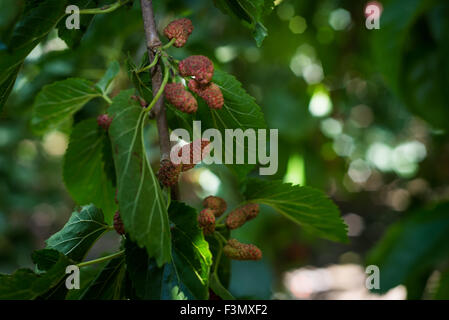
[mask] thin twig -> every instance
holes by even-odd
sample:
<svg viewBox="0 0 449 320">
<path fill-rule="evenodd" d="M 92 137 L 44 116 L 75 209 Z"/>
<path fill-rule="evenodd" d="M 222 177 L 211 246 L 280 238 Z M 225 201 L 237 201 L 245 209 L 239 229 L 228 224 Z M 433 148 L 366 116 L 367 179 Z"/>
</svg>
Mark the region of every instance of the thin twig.
<svg viewBox="0 0 449 320">
<path fill-rule="evenodd" d="M 152 4 L 152 0 L 141 0 L 141 7 L 145 31 L 147 48 L 150 61 L 153 61 L 156 53 L 156 49 L 161 47 L 162 45 L 158 35 L 154 15 Z M 155 117 L 158 129 L 161 155 L 161 160 L 168 159 L 170 158 L 170 148 L 171 150 L 170 140 L 163 95 L 162 94 L 155 104 L 150 115 Z M 160 61 L 151 69 L 152 81 L 152 92 L 158 92 L 162 84 L 162 71 Z"/>
</svg>

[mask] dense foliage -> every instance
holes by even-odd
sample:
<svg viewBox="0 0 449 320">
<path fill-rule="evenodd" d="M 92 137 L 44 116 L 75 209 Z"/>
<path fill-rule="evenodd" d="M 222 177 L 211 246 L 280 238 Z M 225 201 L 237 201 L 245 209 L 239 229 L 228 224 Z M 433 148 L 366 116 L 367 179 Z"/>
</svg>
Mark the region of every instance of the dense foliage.
<svg viewBox="0 0 449 320">
<path fill-rule="evenodd" d="M 449 9 L 445 1 L 403 0 L 384 1 L 380 30 L 367 30 L 364 25 L 364 4 L 351 1 L 153 1 L 157 26 L 163 45 L 147 48 L 140 1 L 67 0 L 4 0 L 0 5 L 0 178 L 0 241 L 0 261 L 19 261 L 10 245 L 26 247 L 25 254 L 37 247 L 31 258 L 35 268 L 12 270 L 17 264 L 5 264 L 10 274 L 0 274 L 0 299 L 197 299 L 245 297 L 270 297 L 270 275 L 304 263 L 324 264 L 334 262 L 346 252 L 356 253 L 356 262 L 380 266 L 380 293 L 402 284 L 406 286 L 409 298 L 447 298 L 447 261 L 449 216 L 447 209 L 448 150 L 447 133 L 447 47 L 445 14 Z M 176 179 L 167 183 L 161 178 L 166 159 L 161 133 L 157 103 L 164 100 L 163 90 L 169 82 L 199 81 L 183 71 L 179 62 L 193 55 L 204 55 L 214 62 L 213 78 L 208 79 L 224 97 L 211 103 L 209 97 L 189 87 L 198 105 L 186 113 L 166 91 L 164 105 L 169 130 L 184 128 L 193 135 L 192 121 L 201 120 L 202 130 L 216 128 L 225 136 L 225 129 L 279 129 L 279 169 L 274 176 L 259 176 L 256 164 L 197 165 L 193 171 L 177 169 Z M 29 213 L 36 221 L 53 209 L 53 223 L 61 228 L 35 230 L 42 243 L 30 245 L 25 228 L 20 235 L 12 222 Z M 194 29 L 183 44 L 164 38 L 164 26 L 185 15 L 193 21 Z M 119 246 L 107 246 L 108 256 L 94 248 L 112 234 L 119 218 L 124 227 Z M 65 23 L 67 5 L 81 7 L 81 30 L 67 30 Z M 227 205 L 226 213 L 204 212 L 203 199 L 212 194 L 222 197 Z M 340 210 L 344 213 L 356 212 L 366 220 L 364 234 L 351 234 L 351 221 L 340 218 Z M 81 268 L 81 290 L 66 290 L 65 283 L 69 264 Z M 249 220 L 246 205 L 260 204 L 261 215 Z M 237 231 L 226 222 L 233 213 L 240 220 Z M 439 285 L 429 293 L 429 282 L 437 273 Z M 162 72 L 159 87 L 154 88 L 156 67 Z M 250 272 L 253 280 L 238 281 Z M 263 252 L 262 262 L 243 262 L 235 260 L 259 260 Z"/>
</svg>

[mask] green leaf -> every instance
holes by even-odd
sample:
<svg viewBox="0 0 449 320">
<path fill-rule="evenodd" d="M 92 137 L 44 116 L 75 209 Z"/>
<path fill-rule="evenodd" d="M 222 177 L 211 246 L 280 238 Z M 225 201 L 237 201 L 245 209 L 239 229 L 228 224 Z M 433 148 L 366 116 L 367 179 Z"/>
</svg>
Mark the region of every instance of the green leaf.
<svg viewBox="0 0 449 320">
<path fill-rule="evenodd" d="M 67 1 L 63 0 L 44 0 L 40 1 L 27 1 L 25 11 L 21 19 L 16 26 L 9 44 L 10 49 L 15 50 L 24 47 L 37 40 L 40 40 L 47 35 L 50 30 L 54 28 L 56 24 L 65 14 L 65 9 L 67 5 Z"/>
<path fill-rule="evenodd" d="M 198 226 L 197 221 L 197 215 L 195 209 L 178 202 L 173 202 L 170 206 L 170 217 L 174 225 L 172 239 L 173 237 L 173 252 L 172 250 L 173 261 L 167 264 L 162 268 L 158 268 L 153 259 L 149 258 L 145 251 L 139 248 L 131 242 L 127 241 L 125 246 L 125 250 L 127 265 L 134 287 L 138 296 L 143 299 L 181 299 L 185 298 L 194 299 L 207 299 L 208 295 L 208 282 L 212 258 L 207 241 L 205 241 L 201 231 Z"/>
<path fill-rule="evenodd" d="M 143 135 L 145 122 L 147 118 L 147 114 L 131 97 L 133 90 L 122 92 L 114 98 L 113 102 L 108 111 L 114 119 L 109 129 L 109 133 L 112 143 L 112 147 L 117 179 L 119 208 L 124 225 L 132 240 L 137 242 L 139 246 L 146 248 L 150 257 L 155 257 L 159 266 L 170 260 L 171 247 L 168 214 L 165 201 L 159 184 L 149 164 L 144 145 L 144 139 Z"/>
<path fill-rule="evenodd" d="M 61 124 L 84 106 L 88 102 L 94 98 L 102 96 L 101 92 L 97 89 L 93 83 L 83 79 L 71 78 L 65 80 L 53 83 L 44 87 L 37 97 L 33 107 L 32 122 L 32 127 L 36 132 L 41 133 L 57 128 Z"/>
<path fill-rule="evenodd" d="M 212 273 L 210 277 L 210 287 L 214 292 L 217 295 L 222 299 L 225 300 L 235 300 L 235 298 L 221 283 L 216 273 Z"/>
<path fill-rule="evenodd" d="M 57 26 L 58 32 L 58 36 L 65 41 L 69 48 L 74 48 L 78 47 L 84 35 L 87 31 L 95 15 L 87 14 L 81 14 L 80 17 L 80 29 L 68 29 L 66 26 L 66 17 L 63 19 L 61 19 Z M 77 5 L 81 10 L 89 8 L 96 8 L 99 4 L 99 0 L 71 0 L 69 5 Z"/>
<path fill-rule="evenodd" d="M 103 267 L 101 264 L 94 264 L 96 265 L 85 266 L 80 269 L 80 290 L 70 290 L 66 293 L 65 300 L 80 300 L 82 295 L 88 290 L 90 285 L 95 279 L 101 271 Z M 104 265 L 107 263 L 105 261 Z"/>
<path fill-rule="evenodd" d="M 148 56 L 146 53 L 142 62 L 138 68 L 130 56 L 127 58 L 126 63 L 129 77 L 139 94 L 144 100 L 148 102 L 152 100 L 153 96 L 151 86 L 151 80 L 148 72 L 137 73 L 137 71 L 145 65 L 144 63 L 148 61 Z"/>
<path fill-rule="evenodd" d="M 65 184 L 70 194 L 79 205 L 90 203 L 103 210 L 107 223 L 111 224 L 114 214 L 117 209 L 115 202 L 115 189 L 112 182 L 109 178 L 105 168 L 104 151 L 110 145 L 110 141 L 106 131 L 99 127 L 95 119 L 91 118 L 83 121 L 79 123 L 74 127 L 70 137 L 70 142 L 64 158 L 63 175 Z"/>
<path fill-rule="evenodd" d="M 407 218 L 391 226 L 385 235 L 368 256 L 367 265 L 377 265 L 380 270 L 380 288 L 379 292 L 385 292 L 394 287 L 409 280 L 414 278 L 424 270 L 432 266 L 440 260 L 446 258 L 449 253 L 449 203 L 447 202 L 426 209 L 422 209 L 410 214 Z"/>
<path fill-rule="evenodd" d="M 103 212 L 92 205 L 81 207 L 81 211 L 75 211 L 65 226 L 61 230 L 50 237 L 46 242 L 47 248 L 57 250 L 66 255 L 74 261 L 79 262 L 83 260 L 86 254 L 98 238 L 102 236 L 109 229 L 108 225 L 104 222 Z"/>
<path fill-rule="evenodd" d="M 379 70 L 382 72 L 393 89 L 397 89 L 401 67 L 402 56 L 407 35 L 411 27 L 419 15 L 424 12 L 430 2 L 423 0 L 399 0 L 391 1 L 385 2 L 380 22 L 381 28 L 372 33 L 373 51 L 378 63 Z"/>
<path fill-rule="evenodd" d="M 244 194 L 247 200 L 254 203 L 264 204 L 270 206 L 289 219 L 299 224 L 312 233 L 318 236 L 331 240 L 345 242 L 347 241 L 347 228 L 343 221 L 339 215 L 339 211 L 336 205 L 321 191 L 313 188 L 296 186 L 289 183 L 283 183 L 280 181 L 267 181 L 255 179 L 248 179 L 247 188 Z"/>
<path fill-rule="evenodd" d="M 264 39 L 268 36 L 268 31 L 267 29 L 262 23 L 258 22 L 257 21 L 254 33 L 254 37 L 256 41 L 257 46 L 260 47 L 261 47 L 262 44 Z"/>
<path fill-rule="evenodd" d="M 449 124 L 446 120 L 449 116 L 447 95 L 445 89 L 449 83 L 448 73 L 449 65 L 446 58 L 449 53 L 449 47 L 447 39 L 439 38 L 438 33 L 448 34 L 449 26 L 446 21 L 449 10 L 447 3 L 422 0 L 391 0 L 385 2 L 380 22 L 380 29 L 372 32 L 372 47 L 375 60 L 376 70 L 381 72 L 389 86 L 409 110 L 419 116 L 435 127 L 441 129 L 447 129 Z M 432 40 L 427 35 L 423 36 L 417 31 L 422 30 L 422 25 L 416 23 L 427 13 L 428 15 L 428 24 L 434 29 L 438 29 Z M 431 112 L 429 112 L 429 102 L 431 106 Z"/>
<path fill-rule="evenodd" d="M 7 42 L 0 46 L 0 86 L 1 90 L 0 105 L 0 110 L 7 99 L 10 93 L 15 81 L 17 73 L 26 57 L 48 34 L 65 14 L 65 9 L 67 5 L 67 0 L 43 0 L 39 1 L 26 1 L 23 14 L 15 16 L 18 20 L 13 30 L 7 32 L 7 36 L 3 35 L 3 40 Z M 19 12 L 23 11 L 19 7 Z"/>
<path fill-rule="evenodd" d="M 124 290 L 125 288 L 124 283 L 126 272 L 124 255 L 122 255 L 109 261 L 97 276 L 90 284 L 81 297 L 81 300 L 118 300 L 124 298 Z"/>
<path fill-rule="evenodd" d="M 34 299 L 43 294 L 60 283 L 61 279 L 66 275 L 65 271 L 66 267 L 72 263 L 66 256 L 53 250 L 44 249 L 37 251 L 33 254 L 33 259 L 39 266 L 47 268 L 46 272 L 38 274 L 28 269 L 19 269 L 11 275 L 6 275 L 0 274 L 0 300 L 16 300 L 14 299 L 27 300 Z"/>
<path fill-rule="evenodd" d="M 215 70 L 213 80 L 220 88 L 223 94 L 224 100 L 224 107 L 220 110 L 209 109 L 202 99 L 198 98 L 199 108 L 195 116 L 185 115 L 170 107 L 168 111 L 168 119 L 171 129 L 182 128 L 188 130 L 192 136 L 192 129 L 193 121 L 197 120 L 201 121 L 201 129 L 204 133 L 205 129 L 214 128 L 219 130 L 223 138 L 223 149 L 222 154 L 224 163 L 225 152 L 230 150 L 224 150 L 225 129 L 240 129 L 244 131 L 248 129 L 254 129 L 257 135 L 257 129 L 265 129 L 266 125 L 263 113 L 253 97 L 248 94 L 242 87 L 241 83 L 233 76 L 219 70 Z M 234 164 L 227 166 L 240 178 L 244 178 L 256 166 L 251 164 L 236 164 L 234 152 Z M 247 156 L 248 150 L 246 143 L 244 149 Z"/>
<path fill-rule="evenodd" d="M 239 20 L 245 26 L 252 30 L 253 30 L 257 46 L 261 46 L 264 39 L 268 34 L 266 29 L 262 23 L 263 17 L 271 13 L 274 6 L 273 0 L 214 0 L 215 5 L 224 13 L 229 15 Z"/>
<path fill-rule="evenodd" d="M 61 257 L 61 252 L 58 251 L 54 249 L 46 248 L 48 249 L 37 250 L 39 251 L 34 251 L 32 254 L 32 259 L 34 263 L 35 263 L 38 270 L 43 271 L 47 271 L 51 269 L 51 267 L 55 265 Z"/>
<path fill-rule="evenodd" d="M 113 61 L 109 66 L 105 74 L 101 80 L 97 83 L 97 87 L 105 94 L 106 94 L 108 88 L 111 83 L 120 71 L 120 65 L 117 61 Z"/>
<path fill-rule="evenodd" d="M 172 201 L 169 209 L 171 222 L 174 224 L 173 235 L 173 262 L 176 270 L 184 285 L 192 295 L 198 299 L 205 299 L 208 295 L 208 283 L 210 268 L 212 264 L 212 255 L 209 250 L 208 242 L 204 238 L 202 230 L 198 226 L 196 210 L 179 202 Z"/>
<path fill-rule="evenodd" d="M 4 105 L 5 105 L 8 98 L 13 88 L 19 71 L 21 67 L 21 65 L 19 65 L 19 66 L 12 70 L 9 75 L 0 85 L 0 114 Z"/>
<path fill-rule="evenodd" d="M 24 9 L 24 0 L 4 0 L 0 2 L 0 42 L 6 43 L 9 41 L 13 28 L 17 21 L 20 17 Z"/>
</svg>

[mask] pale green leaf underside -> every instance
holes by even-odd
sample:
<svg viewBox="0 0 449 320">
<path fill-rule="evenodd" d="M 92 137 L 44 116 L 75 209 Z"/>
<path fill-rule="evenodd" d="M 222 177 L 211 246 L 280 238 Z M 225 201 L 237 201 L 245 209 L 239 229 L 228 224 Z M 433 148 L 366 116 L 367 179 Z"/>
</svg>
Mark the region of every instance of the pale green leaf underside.
<svg viewBox="0 0 449 320">
<path fill-rule="evenodd" d="M 89 205 L 81 208 L 81 210 L 74 212 L 69 220 L 63 228 L 48 239 L 46 242 L 49 249 L 54 249 L 66 255 L 73 260 L 79 262 L 83 260 L 86 254 L 98 238 L 99 238 L 107 231 L 109 227 L 104 221 L 103 213 L 93 205 Z"/>
<path fill-rule="evenodd" d="M 99 89 L 97 89 L 93 83 L 87 80 L 74 78 L 70 78 L 65 80 L 53 83 L 44 87 L 37 97 L 33 106 L 32 122 L 32 127 L 36 132 L 41 133 L 57 128 L 62 123 L 79 110 L 88 102 L 95 97 L 101 97 L 102 95 Z"/>
<path fill-rule="evenodd" d="M 103 155 L 104 145 L 110 143 L 109 139 L 105 131 L 97 125 L 96 119 L 92 118 L 79 123 L 74 127 L 70 138 L 70 142 L 64 158 L 63 175 L 65 184 L 70 194 L 77 203 L 81 205 L 92 203 L 102 210 L 105 216 L 105 220 L 110 224 L 117 207 L 115 203 L 115 188 L 105 172 L 105 167 Z"/>
<path fill-rule="evenodd" d="M 278 181 L 268 181 L 256 179 L 249 179 L 245 196 L 248 201 L 255 203 L 264 204 L 272 207 L 278 212 L 286 217 L 302 226 L 313 234 L 331 240 L 345 242 L 347 241 L 347 228 L 340 216 L 337 206 L 321 191 L 313 188 L 296 186 Z"/>
<path fill-rule="evenodd" d="M 134 90 L 128 90 L 120 93 L 114 100 L 108 111 L 114 119 L 109 130 L 112 146 L 117 178 L 119 207 L 125 228 L 132 240 L 136 241 L 139 246 L 146 248 L 150 257 L 155 257 L 159 266 L 169 261 L 171 248 L 168 215 L 164 198 L 159 184 L 149 164 L 145 151 L 143 133 L 146 115 L 142 107 L 130 98 Z"/>
</svg>

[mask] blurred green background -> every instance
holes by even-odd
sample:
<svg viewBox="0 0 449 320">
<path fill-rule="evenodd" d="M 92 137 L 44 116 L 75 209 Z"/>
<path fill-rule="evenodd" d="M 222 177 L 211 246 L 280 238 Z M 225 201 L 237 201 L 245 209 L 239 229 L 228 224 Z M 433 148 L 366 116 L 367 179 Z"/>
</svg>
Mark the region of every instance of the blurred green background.
<svg viewBox="0 0 449 320">
<path fill-rule="evenodd" d="M 274 212 L 264 207 L 259 218 L 234 233 L 240 240 L 257 244 L 265 254 L 262 262 L 234 262 L 230 291 L 237 297 L 294 299 L 383 298 L 447 298 L 448 266 L 449 248 L 439 244 L 449 242 L 449 213 L 444 204 L 434 209 L 434 205 L 449 199 L 449 142 L 447 135 L 449 116 L 448 96 L 449 4 L 445 1 L 394 0 L 381 1 L 383 9 L 379 30 L 368 30 L 365 25 L 365 1 L 335 0 L 313 1 L 275 0 L 273 12 L 263 20 L 269 35 L 258 48 L 249 30 L 217 9 L 211 1 L 188 0 L 154 1 L 160 31 L 174 18 L 185 16 L 193 21 L 195 29 L 186 47 L 170 51 L 178 59 L 194 54 L 207 55 L 217 67 L 235 75 L 263 109 L 269 127 L 279 129 L 279 170 L 273 178 L 322 189 L 336 202 L 349 228 L 350 243 L 345 245 L 317 239 Z M 130 87 L 124 62 L 128 54 L 137 62 L 146 51 L 140 10 L 137 1 L 132 8 L 122 8 L 110 14 L 95 16 L 79 45 L 70 51 L 55 30 L 27 57 L 0 120 L 0 273 L 9 273 L 19 267 L 32 265 L 30 255 L 33 250 L 42 248 L 46 239 L 66 222 L 75 205 L 65 189 L 61 176 L 62 161 L 70 128 L 37 137 L 29 131 L 30 111 L 36 95 L 44 85 L 70 77 L 80 77 L 98 81 L 111 61 L 120 61 L 122 70 L 114 85 L 114 92 Z M 212 194 L 223 196 L 232 208 L 240 200 L 235 177 L 220 166 L 198 168 L 183 175 L 180 187 L 182 199 L 199 208 L 202 197 Z M 371 295 L 364 286 L 366 258 L 381 265 L 381 280 L 384 270 L 386 277 L 381 289 L 387 296 Z M 75 115 L 75 122 L 99 114 L 106 105 L 96 98 Z M 118 237 L 110 236 L 95 246 L 93 254 L 111 250 L 118 245 Z M 150 161 L 158 163 L 155 127 L 148 129 Z M 424 216 L 431 220 L 421 223 L 417 216 Z"/>
</svg>

